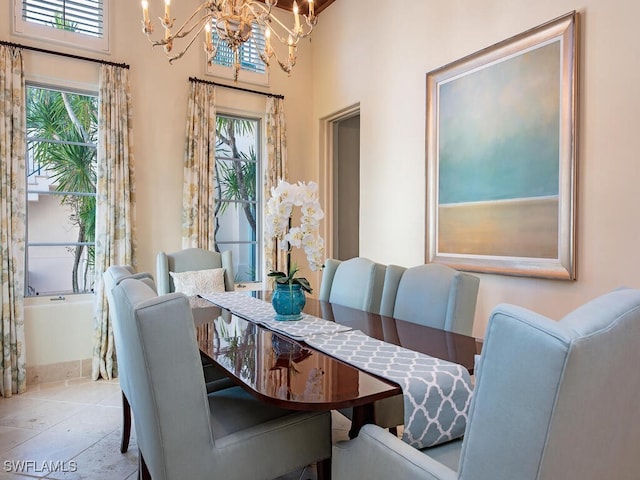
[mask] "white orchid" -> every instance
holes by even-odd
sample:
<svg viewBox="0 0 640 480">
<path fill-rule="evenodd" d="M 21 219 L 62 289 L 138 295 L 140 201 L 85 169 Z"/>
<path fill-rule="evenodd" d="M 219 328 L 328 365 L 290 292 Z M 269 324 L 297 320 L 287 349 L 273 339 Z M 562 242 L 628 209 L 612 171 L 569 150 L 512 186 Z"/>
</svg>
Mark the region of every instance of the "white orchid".
<svg viewBox="0 0 640 480">
<path fill-rule="evenodd" d="M 315 271 L 323 268 L 324 242 L 318 232 L 320 220 L 324 219 L 324 213 L 321 208 L 318 196 L 318 186 L 315 182 L 293 184 L 280 180 L 277 186 L 271 189 L 271 198 L 267 201 L 266 212 L 266 223 L 265 230 L 267 235 L 280 241 L 280 248 L 287 251 L 287 269 L 288 273 L 272 271 L 269 276 L 276 277 L 276 282 L 281 284 L 290 283 L 297 283 L 310 294 L 312 290 L 306 278 L 294 277 L 298 270 L 297 266 L 291 263 L 291 248 L 302 248 L 306 255 L 311 271 Z M 301 208 L 301 222 L 299 227 L 291 227 L 293 206 Z"/>
</svg>

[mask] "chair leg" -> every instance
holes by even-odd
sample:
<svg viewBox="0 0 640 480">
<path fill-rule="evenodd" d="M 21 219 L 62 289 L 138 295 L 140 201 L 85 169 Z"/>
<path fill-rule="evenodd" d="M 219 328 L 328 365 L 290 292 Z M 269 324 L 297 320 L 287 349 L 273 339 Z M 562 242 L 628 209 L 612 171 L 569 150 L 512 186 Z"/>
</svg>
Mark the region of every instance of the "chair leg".
<svg viewBox="0 0 640 480">
<path fill-rule="evenodd" d="M 151 476 L 144 459 L 141 451 L 139 449 L 139 463 L 138 476 L 138 480 L 151 480 Z"/>
<path fill-rule="evenodd" d="M 328 458 L 321 461 L 317 462 L 316 466 L 317 470 L 317 480 L 331 480 L 331 458 Z"/>
<path fill-rule="evenodd" d="M 131 410 L 129 402 L 123 391 L 122 393 L 122 402 L 123 422 L 121 444 L 120 449 L 121 453 L 127 452 L 129 444 L 131 428 Z"/>
</svg>

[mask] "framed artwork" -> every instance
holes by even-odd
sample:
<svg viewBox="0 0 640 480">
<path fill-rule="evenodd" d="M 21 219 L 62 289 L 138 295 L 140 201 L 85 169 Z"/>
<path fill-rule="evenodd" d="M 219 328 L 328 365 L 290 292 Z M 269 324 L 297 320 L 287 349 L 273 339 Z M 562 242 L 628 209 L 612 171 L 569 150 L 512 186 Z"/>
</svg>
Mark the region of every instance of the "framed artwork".
<svg viewBox="0 0 640 480">
<path fill-rule="evenodd" d="M 461 270 L 571 280 L 575 279 L 575 236 L 577 77 L 577 13 L 572 12 L 566 15 L 461 59 L 427 74 L 427 262 L 440 262 Z"/>
</svg>

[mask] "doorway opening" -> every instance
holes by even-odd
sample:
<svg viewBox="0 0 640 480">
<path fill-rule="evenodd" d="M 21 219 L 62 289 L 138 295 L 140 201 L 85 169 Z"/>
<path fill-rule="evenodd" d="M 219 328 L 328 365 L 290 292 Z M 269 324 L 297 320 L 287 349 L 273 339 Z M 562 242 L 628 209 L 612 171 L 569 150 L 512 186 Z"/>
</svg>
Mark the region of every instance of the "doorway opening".
<svg viewBox="0 0 640 480">
<path fill-rule="evenodd" d="M 324 183 L 327 187 L 324 193 L 326 218 L 325 222 L 327 245 L 327 254 L 332 258 L 343 260 L 359 256 L 360 196 L 360 112 L 359 105 L 355 105 L 324 120 L 325 143 L 324 148 Z"/>
</svg>

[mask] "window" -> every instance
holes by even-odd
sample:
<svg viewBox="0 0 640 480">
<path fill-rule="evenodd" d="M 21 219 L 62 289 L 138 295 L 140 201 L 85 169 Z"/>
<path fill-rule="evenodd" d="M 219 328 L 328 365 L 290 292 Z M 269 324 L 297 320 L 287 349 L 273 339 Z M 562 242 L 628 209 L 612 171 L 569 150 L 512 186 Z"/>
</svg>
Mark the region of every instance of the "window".
<svg viewBox="0 0 640 480">
<path fill-rule="evenodd" d="M 257 24 L 253 24 L 252 31 L 252 37 L 246 42 L 241 45 L 239 49 L 239 57 L 241 68 L 239 80 L 250 83 L 268 85 L 268 72 L 266 66 L 260 57 L 260 53 L 265 49 L 265 39 L 263 31 Z M 213 65 L 207 63 L 207 73 L 213 75 L 231 79 L 233 75 L 233 52 L 226 42 L 219 39 L 216 30 L 215 25 L 212 25 L 212 38 L 214 45 L 217 45 L 216 55 L 214 59 Z"/>
<path fill-rule="evenodd" d="M 93 50 L 108 51 L 108 22 L 109 0 L 14 0 L 14 27 L 16 33 L 42 38 Z"/>
<path fill-rule="evenodd" d="M 259 133 L 260 121 L 256 119 L 221 115 L 217 115 L 216 173 L 215 240 L 220 251 L 231 250 L 233 254 L 236 282 L 256 282 L 261 280 L 261 265 L 260 216 L 257 212 L 261 212 L 259 176 L 260 169 L 259 146 Z"/>
<path fill-rule="evenodd" d="M 94 96 L 33 86 L 27 86 L 27 227 L 25 296 L 92 292 L 94 283 L 95 210 L 96 206 L 96 156 L 98 98 Z"/>
</svg>

